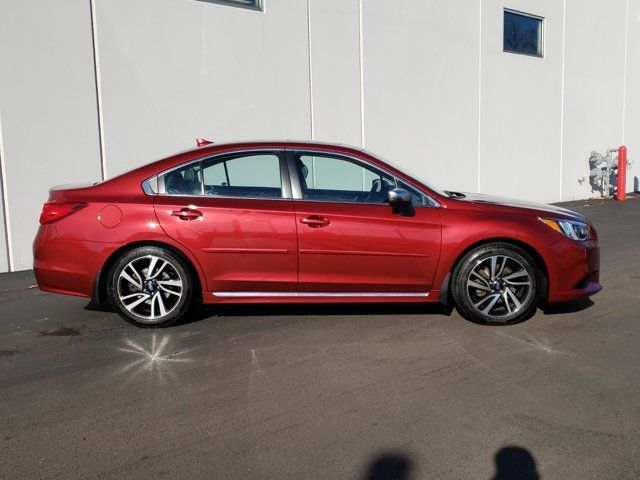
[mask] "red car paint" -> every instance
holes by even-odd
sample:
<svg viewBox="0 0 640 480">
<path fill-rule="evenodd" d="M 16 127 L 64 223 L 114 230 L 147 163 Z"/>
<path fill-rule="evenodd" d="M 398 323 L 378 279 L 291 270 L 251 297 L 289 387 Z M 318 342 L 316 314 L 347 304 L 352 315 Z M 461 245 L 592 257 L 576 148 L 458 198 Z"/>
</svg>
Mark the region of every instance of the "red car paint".
<svg viewBox="0 0 640 480">
<path fill-rule="evenodd" d="M 134 245 L 153 244 L 165 246 L 183 254 L 200 284 L 203 303 L 384 302 L 446 301 L 449 277 L 458 259 L 473 246 L 497 239 L 512 242 L 528 250 L 545 273 L 548 302 L 567 301 L 587 297 L 599 291 L 599 249 L 594 228 L 591 241 L 574 241 L 538 221 L 541 216 L 588 222 L 584 217 L 562 208 L 470 194 L 463 198 L 454 198 L 433 190 L 364 151 L 343 146 L 304 142 L 256 142 L 207 145 L 163 159 L 93 186 L 53 188 L 48 201 L 72 209 L 74 204 L 84 204 L 60 220 L 41 225 L 34 243 L 34 270 L 41 290 L 103 299 L 110 265 L 119 254 Z M 394 214 L 388 205 L 304 201 L 293 199 L 256 199 L 154 195 L 143 192 L 142 183 L 152 176 L 188 161 L 218 154 L 258 149 L 325 152 L 353 157 L 383 169 L 434 198 L 440 207 L 417 207 L 413 217 Z M 215 296 L 231 292 L 258 292 L 253 296 Z M 259 292 L 278 292 L 278 295 L 260 296 Z"/>
</svg>

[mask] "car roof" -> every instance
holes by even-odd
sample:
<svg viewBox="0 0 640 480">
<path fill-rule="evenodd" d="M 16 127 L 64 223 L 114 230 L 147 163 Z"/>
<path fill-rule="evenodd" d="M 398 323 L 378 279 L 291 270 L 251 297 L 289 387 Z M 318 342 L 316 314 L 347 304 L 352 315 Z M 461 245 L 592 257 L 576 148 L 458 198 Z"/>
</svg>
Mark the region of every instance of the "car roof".
<svg viewBox="0 0 640 480">
<path fill-rule="evenodd" d="M 195 146 L 175 153 L 122 173 L 110 179 L 120 181 L 126 178 L 145 178 L 167 169 L 206 155 L 260 148 L 271 149 L 308 149 L 331 150 L 344 153 L 355 152 L 363 152 L 363 148 L 336 143 L 302 140 L 288 140 L 263 140 L 241 141 L 214 142 L 201 146 Z"/>
<path fill-rule="evenodd" d="M 163 171 L 173 168 L 183 163 L 211 155 L 237 152 L 247 149 L 300 149 L 315 150 L 363 156 L 371 163 L 380 167 L 384 167 L 387 171 L 413 184 L 429 191 L 434 190 L 417 179 L 404 173 L 391 164 L 380 159 L 361 147 L 351 146 L 345 144 L 316 141 L 288 139 L 284 140 L 268 140 L 234 141 L 207 144 L 199 147 L 194 147 L 126 172 L 103 183 L 120 184 L 128 190 L 139 189 L 140 182 Z"/>
<path fill-rule="evenodd" d="M 186 150 L 182 152 L 191 151 L 215 150 L 222 147 L 229 148 L 248 148 L 266 146 L 274 148 L 278 147 L 285 148 L 289 147 L 293 148 L 326 147 L 331 147 L 341 149 L 346 149 L 358 151 L 363 151 L 362 147 L 355 146 L 342 143 L 327 142 L 312 140 L 280 139 L 266 139 L 264 140 L 238 141 L 232 141 L 218 142 L 212 141 L 212 143 L 199 147 L 197 146 Z"/>
</svg>

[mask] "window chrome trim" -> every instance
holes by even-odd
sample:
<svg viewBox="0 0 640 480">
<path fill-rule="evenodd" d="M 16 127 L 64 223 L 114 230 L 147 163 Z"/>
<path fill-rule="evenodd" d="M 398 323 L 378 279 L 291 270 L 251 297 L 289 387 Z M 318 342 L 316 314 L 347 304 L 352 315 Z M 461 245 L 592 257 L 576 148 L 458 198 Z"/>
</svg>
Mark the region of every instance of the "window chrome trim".
<svg viewBox="0 0 640 480">
<path fill-rule="evenodd" d="M 147 179 L 143 181 L 141 185 L 144 192 L 147 195 L 153 196 L 158 194 L 159 191 L 158 186 L 158 175 L 154 175 L 154 176 Z"/>
<path fill-rule="evenodd" d="M 512 54 L 528 56 L 536 58 L 544 58 L 545 50 L 545 35 L 546 31 L 545 24 L 545 17 L 516 10 L 508 8 L 503 8 L 503 53 L 507 53 Z M 540 53 L 530 53 L 517 50 L 507 49 L 504 48 L 504 13 L 509 13 L 529 18 L 540 21 L 540 42 L 539 49 Z"/>
<path fill-rule="evenodd" d="M 321 150 L 295 149 L 287 150 L 292 153 L 291 164 L 294 170 L 295 175 L 290 174 L 293 190 L 298 190 L 293 196 L 294 201 L 309 202 L 334 203 L 342 204 L 359 205 L 389 206 L 387 204 L 360 202 L 355 202 L 328 200 L 322 200 L 306 199 L 302 198 L 301 191 L 297 174 L 297 168 L 295 164 L 295 155 L 299 155 L 307 153 L 328 156 L 333 156 L 339 159 L 340 157 L 351 160 L 382 172 L 396 180 L 396 185 L 398 180 L 408 183 L 403 179 L 385 169 L 358 157 L 352 155 Z M 410 184 L 407 184 L 412 188 L 429 199 L 433 205 L 412 205 L 413 207 L 432 208 L 440 208 L 442 204 L 431 195 L 426 193 L 421 189 Z M 292 184 L 296 181 L 296 187 Z"/>
<path fill-rule="evenodd" d="M 276 297 L 280 298 L 287 297 L 293 298 L 326 297 L 334 298 L 357 297 L 367 298 L 376 297 L 394 298 L 397 297 L 428 297 L 429 292 L 362 292 L 260 292 L 233 291 L 231 292 L 212 292 L 212 296 L 223 298 L 249 298 L 253 297 L 260 298 L 271 298 Z"/>
</svg>

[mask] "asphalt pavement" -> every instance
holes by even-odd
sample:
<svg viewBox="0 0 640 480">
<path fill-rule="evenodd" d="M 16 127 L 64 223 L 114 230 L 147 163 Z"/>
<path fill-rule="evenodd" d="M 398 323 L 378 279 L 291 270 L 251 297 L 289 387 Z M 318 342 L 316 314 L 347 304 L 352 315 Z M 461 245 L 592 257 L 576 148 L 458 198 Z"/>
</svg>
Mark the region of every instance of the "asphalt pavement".
<svg viewBox="0 0 640 480">
<path fill-rule="evenodd" d="M 637 479 L 640 472 L 640 199 L 620 203 L 598 200 L 568 204 L 592 219 L 600 233 L 603 291 L 588 301 L 545 309 L 526 322 L 511 326 L 482 327 L 429 305 L 238 306 L 207 310 L 183 325 L 161 330 L 141 330 L 127 324 L 113 312 L 88 309 L 88 300 L 39 292 L 31 272 L 0 275 L 0 478 L 72 478 L 317 479 Z"/>
</svg>

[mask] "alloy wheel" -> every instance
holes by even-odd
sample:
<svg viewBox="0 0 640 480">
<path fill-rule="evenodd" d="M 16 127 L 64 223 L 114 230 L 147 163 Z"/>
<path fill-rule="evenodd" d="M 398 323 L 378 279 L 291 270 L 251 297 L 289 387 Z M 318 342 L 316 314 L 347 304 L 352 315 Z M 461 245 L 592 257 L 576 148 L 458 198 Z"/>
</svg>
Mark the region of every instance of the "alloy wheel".
<svg viewBox="0 0 640 480">
<path fill-rule="evenodd" d="M 471 270 L 466 281 L 466 291 L 474 309 L 481 314 L 497 319 L 510 316 L 520 311 L 527 302 L 532 292 L 532 282 L 530 273 L 521 262 L 510 256 L 505 254 L 489 256 L 478 261 Z"/>
<path fill-rule="evenodd" d="M 166 259 L 153 255 L 145 255 L 132 260 L 121 270 L 117 282 L 117 295 L 122 306 L 143 323 L 153 323 L 171 313 L 178 305 L 183 295 L 183 280 L 176 266 Z"/>
</svg>

